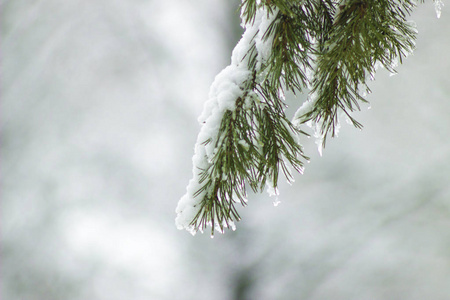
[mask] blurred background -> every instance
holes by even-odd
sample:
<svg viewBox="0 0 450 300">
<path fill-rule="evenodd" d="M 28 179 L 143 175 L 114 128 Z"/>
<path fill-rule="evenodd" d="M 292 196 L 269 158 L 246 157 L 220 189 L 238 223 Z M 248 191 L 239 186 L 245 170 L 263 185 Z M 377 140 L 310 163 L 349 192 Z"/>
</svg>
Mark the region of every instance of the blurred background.
<svg viewBox="0 0 450 300">
<path fill-rule="evenodd" d="M 199 128 L 197 121 L 215 75 L 229 63 L 232 49 L 242 34 L 238 12 L 239 1 L 212 0 L 170 1 L 138 0 L 64 0 L 3 0 L 1 23 L 2 54 L 1 153 L 1 299 L 40 300 L 243 299 L 450 299 L 450 66 L 450 17 L 447 9 L 438 20 L 431 1 L 419 6 L 412 17 L 418 28 L 417 50 L 399 68 L 396 77 L 380 71 L 371 86 L 370 105 L 354 115 L 365 127 L 360 131 L 343 122 L 339 137 L 328 141 L 323 157 L 319 156 L 313 139 L 303 139 L 306 152 L 311 158 L 304 175 L 298 175 L 293 186 L 281 183 L 278 207 L 267 194 L 250 195 L 249 207 L 239 209 L 242 217 L 236 229 L 211 239 L 209 234 L 191 236 L 187 231 L 178 231 L 174 224 L 175 208 L 191 176 L 193 148 Z M 294 110 L 306 97 L 288 99 Z"/>
</svg>

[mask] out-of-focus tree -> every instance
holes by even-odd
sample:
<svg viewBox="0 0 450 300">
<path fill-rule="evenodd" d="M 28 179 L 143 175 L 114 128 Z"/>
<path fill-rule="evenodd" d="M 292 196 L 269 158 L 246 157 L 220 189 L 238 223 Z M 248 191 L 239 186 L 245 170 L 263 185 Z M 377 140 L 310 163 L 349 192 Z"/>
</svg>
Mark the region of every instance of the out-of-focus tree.
<svg viewBox="0 0 450 300">
<path fill-rule="evenodd" d="M 179 1 L 165 3 L 154 1 L 102 1 L 88 2 L 73 0 L 64 2 L 48 0 L 31 3 L 19 0 L 2 2 L 2 165 L 2 298 L 9 299 L 174 299 L 187 283 L 179 279 L 188 267 L 180 263 L 180 257 L 185 249 L 173 224 L 173 205 L 183 189 L 179 182 L 188 175 L 191 138 L 195 127 L 194 117 L 207 94 L 210 79 L 227 62 L 221 51 L 229 51 L 229 41 L 223 39 L 224 25 L 236 8 L 227 2 L 215 1 L 196 1 L 195 6 Z M 193 292 L 184 292 L 183 298 L 191 298 Z"/>
</svg>

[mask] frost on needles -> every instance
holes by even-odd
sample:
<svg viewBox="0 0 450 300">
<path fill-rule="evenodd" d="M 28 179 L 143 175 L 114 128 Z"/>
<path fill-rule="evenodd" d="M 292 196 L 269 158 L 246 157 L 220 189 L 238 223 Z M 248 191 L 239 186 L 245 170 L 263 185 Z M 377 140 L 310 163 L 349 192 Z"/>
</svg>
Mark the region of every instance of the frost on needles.
<svg viewBox="0 0 450 300">
<path fill-rule="evenodd" d="M 301 128 L 305 123 L 315 129 L 315 135 L 324 146 L 328 134 L 335 135 L 340 115 L 345 115 L 357 128 L 362 126 L 351 115 L 365 101 L 364 96 L 368 90 L 367 81 L 373 78 L 377 65 L 395 73 L 394 66 L 413 50 L 416 30 L 407 19 L 415 5 L 414 1 L 374 0 L 349 0 L 345 1 L 329 0 L 243 0 L 241 6 L 241 16 L 244 33 L 232 53 L 231 64 L 217 75 L 210 89 L 209 98 L 199 119 L 202 126 L 196 142 L 193 160 L 193 176 L 176 209 L 176 224 L 179 229 L 186 229 L 193 234 L 210 226 L 212 236 L 215 230 L 223 233 L 226 228 L 235 229 L 234 222 L 240 220 L 235 204 L 247 205 L 247 186 L 257 193 L 266 188 L 277 193 L 278 177 L 281 171 L 288 181 L 292 180 L 291 167 L 301 173 L 304 162 L 308 160 L 302 149 L 300 138 L 307 135 Z M 284 94 L 287 90 L 295 93 L 308 91 L 309 97 L 307 102 L 300 106 L 292 121 L 285 116 Z"/>
</svg>

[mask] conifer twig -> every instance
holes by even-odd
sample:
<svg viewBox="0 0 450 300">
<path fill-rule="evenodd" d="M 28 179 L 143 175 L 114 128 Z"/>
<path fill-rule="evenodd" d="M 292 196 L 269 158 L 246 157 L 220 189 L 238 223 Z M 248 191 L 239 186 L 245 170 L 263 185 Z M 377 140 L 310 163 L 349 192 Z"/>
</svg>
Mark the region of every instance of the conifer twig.
<svg viewBox="0 0 450 300">
<path fill-rule="evenodd" d="M 352 117 L 352 111 L 360 109 L 360 104 L 365 102 L 364 93 L 370 91 L 366 81 L 373 78 L 377 66 L 381 66 L 394 73 L 396 64 L 414 49 L 415 29 L 406 19 L 414 7 L 414 1 L 407 0 L 243 0 L 241 6 L 241 18 L 245 28 L 242 38 L 233 51 L 231 64 L 219 74 L 211 87 L 210 97 L 200 118 L 202 125 L 195 148 L 193 175 L 186 192 L 177 206 L 177 227 L 195 233 L 211 225 L 211 236 L 215 230 L 222 232 L 227 228 L 234 228 L 234 222 L 241 218 L 234 204 L 239 203 L 245 206 L 247 202 L 247 187 L 258 193 L 267 186 L 272 190 L 277 190 L 279 175 L 282 171 L 288 181 L 293 179 L 289 165 L 299 172 L 303 171 L 303 161 L 307 160 L 298 137 L 307 134 L 300 129 L 301 124 L 308 122 L 316 128 L 316 135 L 324 146 L 328 134 L 335 135 L 340 113 L 346 115 L 356 127 L 361 128 L 361 124 Z M 289 91 L 296 93 L 309 88 L 309 100 L 301 106 L 290 123 L 285 113 L 284 92 Z"/>
</svg>

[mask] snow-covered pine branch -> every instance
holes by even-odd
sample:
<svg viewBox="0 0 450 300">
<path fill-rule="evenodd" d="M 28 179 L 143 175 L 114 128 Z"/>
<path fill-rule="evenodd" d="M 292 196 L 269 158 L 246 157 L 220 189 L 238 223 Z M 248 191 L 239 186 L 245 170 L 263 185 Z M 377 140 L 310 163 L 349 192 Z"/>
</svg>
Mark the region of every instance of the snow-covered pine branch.
<svg viewBox="0 0 450 300">
<path fill-rule="evenodd" d="M 286 48 L 278 45 L 283 41 L 283 36 L 278 35 L 283 32 L 279 27 L 288 22 L 282 20 L 284 17 L 276 7 L 271 9 L 261 6 L 256 9 L 245 25 L 245 33 L 233 51 L 231 64 L 217 76 L 211 87 L 209 99 L 199 120 L 202 126 L 195 148 L 193 160 L 193 177 L 187 187 L 187 191 L 178 204 L 176 223 L 178 228 L 188 230 L 192 233 L 210 226 L 221 232 L 228 227 L 234 228 L 234 221 L 239 220 L 239 215 L 234 205 L 238 203 L 245 205 L 247 200 L 246 183 L 256 192 L 262 189 L 268 184 L 276 189 L 280 169 L 290 178 L 286 161 L 292 164 L 297 171 L 302 171 L 302 150 L 297 141 L 298 131 L 284 115 L 284 105 L 279 97 L 283 69 L 277 69 L 274 77 L 273 63 L 267 63 L 273 59 L 272 54 L 274 44 L 280 51 Z M 303 84 L 303 79 L 295 77 L 291 79 L 298 85 Z M 286 63 L 295 63 L 286 58 Z M 274 37 L 281 39 L 274 42 Z"/>
<path fill-rule="evenodd" d="M 209 98 L 199 119 L 202 127 L 197 139 L 193 161 L 193 177 L 188 184 L 186 193 L 180 200 L 176 209 L 176 224 L 179 229 L 186 229 L 193 234 L 210 226 L 212 236 L 215 229 L 222 233 L 225 228 L 235 228 L 234 222 L 240 219 L 234 204 L 239 203 L 245 206 L 247 201 L 246 185 L 257 193 L 267 186 L 269 191 L 276 193 L 280 169 L 288 181 L 292 179 L 289 164 L 302 173 L 304 160 L 308 159 L 304 154 L 298 139 L 304 132 L 299 129 L 305 122 L 315 129 L 315 134 L 321 150 L 329 132 L 333 137 L 339 125 L 339 115 L 344 115 L 357 127 L 363 127 L 350 115 L 365 101 L 365 95 L 369 88 L 366 82 L 372 79 L 378 65 L 394 73 L 394 66 L 413 50 L 416 30 L 407 19 L 416 4 L 410 0 L 242 0 L 241 19 L 245 32 L 233 51 L 230 65 L 218 74 L 210 89 Z M 309 88 L 309 100 L 300 106 L 291 123 L 285 116 L 284 91 L 300 92 Z M 439 18 L 442 0 L 434 0 Z"/>
</svg>

